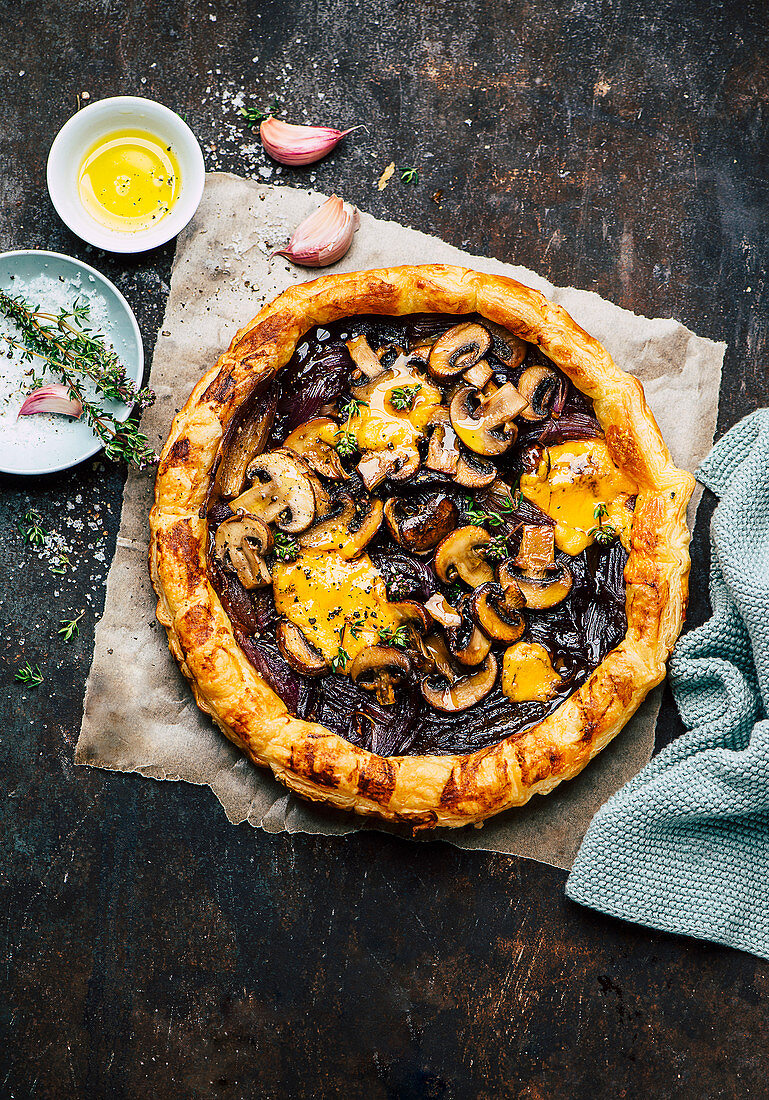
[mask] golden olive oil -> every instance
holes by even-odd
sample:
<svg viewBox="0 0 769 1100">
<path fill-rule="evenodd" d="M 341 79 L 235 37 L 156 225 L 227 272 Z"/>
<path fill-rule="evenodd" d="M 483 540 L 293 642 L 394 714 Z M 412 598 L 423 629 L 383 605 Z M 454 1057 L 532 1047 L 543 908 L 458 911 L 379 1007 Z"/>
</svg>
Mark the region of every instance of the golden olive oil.
<svg viewBox="0 0 769 1100">
<path fill-rule="evenodd" d="M 110 133 L 101 138 L 86 153 L 78 173 L 78 187 L 80 199 L 87 212 L 105 228 L 125 232 L 136 232 L 152 227 L 170 212 L 179 195 L 181 184 L 179 165 L 172 148 L 150 132 L 131 128 Z"/>
</svg>

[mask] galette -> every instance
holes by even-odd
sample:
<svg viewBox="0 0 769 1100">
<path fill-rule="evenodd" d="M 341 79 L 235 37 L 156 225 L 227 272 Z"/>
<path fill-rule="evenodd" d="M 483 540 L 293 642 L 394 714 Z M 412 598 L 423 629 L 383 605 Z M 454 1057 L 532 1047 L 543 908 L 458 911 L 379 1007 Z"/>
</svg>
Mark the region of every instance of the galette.
<svg viewBox="0 0 769 1100">
<path fill-rule="evenodd" d="M 576 775 L 623 727 L 652 687 L 659 683 L 684 616 L 689 566 L 686 512 L 694 478 L 675 467 L 638 383 L 561 308 L 516 281 L 457 268 L 431 265 L 332 275 L 288 289 L 243 328 L 176 417 L 161 457 L 151 518 L 151 572 L 170 646 L 201 707 L 248 757 L 305 798 L 423 828 L 476 824 Z"/>
</svg>

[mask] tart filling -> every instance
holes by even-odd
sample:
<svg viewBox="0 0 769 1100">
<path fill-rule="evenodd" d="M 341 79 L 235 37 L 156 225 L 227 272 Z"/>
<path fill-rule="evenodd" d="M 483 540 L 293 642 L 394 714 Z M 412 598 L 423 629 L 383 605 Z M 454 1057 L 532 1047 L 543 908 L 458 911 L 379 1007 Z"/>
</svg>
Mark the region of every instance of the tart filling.
<svg viewBox="0 0 769 1100">
<path fill-rule="evenodd" d="M 466 754 L 525 732 L 572 695 L 624 636 L 626 628 L 624 577 L 637 487 L 612 459 L 591 403 L 539 349 L 482 318 L 415 314 L 399 318 L 358 317 L 315 328 L 304 337 L 287 366 L 237 411 L 225 434 L 208 495 L 208 570 L 245 654 L 296 717 L 315 721 L 378 755 Z"/>
</svg>

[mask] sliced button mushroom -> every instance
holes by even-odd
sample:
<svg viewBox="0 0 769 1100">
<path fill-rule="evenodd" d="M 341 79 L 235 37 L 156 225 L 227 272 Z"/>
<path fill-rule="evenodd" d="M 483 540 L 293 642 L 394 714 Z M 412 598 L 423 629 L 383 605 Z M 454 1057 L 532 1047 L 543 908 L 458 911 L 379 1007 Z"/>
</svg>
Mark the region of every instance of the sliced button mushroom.
<svg viewBox="0 0 769 1100">
<path fill-rule="evenodd" d="M 265 396 L 256 392 L 246 399 L 232 418 L 225 431 L 220 447 L 221 461 L 217 470 L 216 479 L 223 497 L 228 500 L 240 493 L 244 483 L 247 468 L 254 458 L 264 450 L 274 421 L 277 402 L 276 394 Z"/>
<path fill-rule="evenodd" d="M 432 618 L 441 625 L 447 628 L 455 628 L 460 626 L 462 622 L 462 617 L 448 602 L 442 594 L 438 593 L 434 593 L 425 603 L 424 607 Z"/>
<path fill-rule="evenodd" d="M 348 560 L 357 556 L 373 538 L 381 526 L 383 515 L 383 506 L 381 501 L 372 498 L 357 504 L 349 493 L 343 491 L 334 500 L 330 509 L 323 519 L 300 536 L 299 543 L 303 550 L 324 550 L 337 549 Z"/>
<path fill-rule="evenodd" d="M 493 375 L 493 371 L 486 360 L 482 360 L 463 372 L 463 378 L 471 385 L 477 389 L 483 389 Z"/>
<path fill-rule="evenodd" d="M 417 449 L 403 449 L 372 451 L 365 452 L 357 465 L 357 470 L 367 488 L 370 492 L 388 478 L 400 481 L 409 479 L 418 471 L 420 463 L 420 457 Z"/>
<path fill-rule="evenodd" d="M 392 646 L 370 646 L 355 657 L 350 670 L 351 677 L 355 683 L 366 690 L 375 692 L 378 702 L 383 705 L 392 705 L 395 701 L 395 687 L 408 677 L 412 668 L 410 660 L 403 652 Z"/>
<path fill-rule="evenodd" d="M 466 488 L 477 489 L 488 487 L 496 480 L 497 470 L 493 463 L 472 452 L 463 451 L 459 458 L 454 477 L 456 483 Z"/>
<path fill-rule="evenodd" d="M 404 600 L 391 605 L 409 629 L 420 635 L 425 634 L 431 627 L 431 619 L 424 606 L 414 600 Z"/>
<path fill-rule="evenodd" d="M 323 655 L 315 646 L 311 644 L 298 626 L 288 620 L 281 620 L 277 626 L 276 635 L 279 650 L 286 661 L 297 671 L 307 676 L 319 676 L 329 668 L 328 663 Z"/>
<path fill-rule="evenodd" d="M 491 536 L 485 529 L 470 525 L 455 530 L 440 543 L 436 552 L 435 563 L 436 572 L 442 581 L 452 583 L 460 579 L 473 588 L 494 580 L 493 570 L 483 555 L 483 549 L 491 540 Z"/>
<path fill-rule="evenodd" d="M 269 523 L 274 521 L 281 530 L 290 534 L 296 534 L 308 528 L 316 514 L 315 494 L 312 482 L 301 460 L 290 453 L 278 450 L 257 457 L 250 465 L 247 474 L 253 485 L 233 501 L 231 507 L 236 511 L 239 507 Z"/>
<path fill-rule="evenodd" d="M 350 475 L 342 467 L 339 455 L 334 445 L 335 437 L 339 430 L 339 426 L 335 420 L 325 416 L 312 419 L 291 432 L 284 442 L 283 447 L 302 457 L 315 473 L 332 480 L 348 479 Z"/>
<path fill-rule="evenodd" d="M 251 590 L 267 586 L 272 580 L 271 573 L 265 560 L 273 544 L 272 534 L 266 524 L 256 516 L 247 514 L 239 510 L 236 514 L 220 523 L 216 530 L 214 552 L 216 562 L 225 569 L 235 572 L 244 588 Z"/>
<path fill-rule="evenodd" d="M 500 583 L 489 583 L 478 587 L 473 596 L 473 610 L 476 620 L 486 635 L 496 641 L 510 643 L 518 640 L 524 632 L 525 622 L 519 611 L 507 607 L 505 603 L 505 591 Z"/>
<path fill-rule="evenodd" d="M 511 383 L 505 383 L 502 387 L 486 394 L 467 386 L 460 388 L 451 400 L 450 413 L 452 426 L 462 441 L 471 450 L 480 455 L 491 456 L 501 454 L 509 448 L 517 437 L 517 429 L 512 420 L 528 405 Z"/>
<path fill-rule="evenodd" d="M 535 365 L 525 369 L 518 380 L 517 387 L 520 394 L 528 403 L 527 407 L 521 410 L 520 417 L 530 421 L 536 421 L 541 420 L 548 416 L 562 383 L 560 378 L 555 371 L 545 366 Z"/>
<path fill-rule="evenodd" d="M 573 581 L 572 574 L 567 567 L 556 562 L 554 556 L 554 531 L 553 527 L 523 525 L 519 556 L 502 563 L 499 569 L 499 582 L 506 589 L 505 601 L 507 607 L 514 607 L 516 598 L 522 598 L 526 607 L 537 610 L 548 609 L 560 603 L 570 592 Z"/>
<path fill-rule="evenodd" d="M 455 526 L 459 515 L 457 507 L 451 499 L 441 494 L 434 494 L 422 500 L 409 500 L 392 497 L 385 503 L 384 514 L 387 525 L 393 537 L 400 545 L 416 554 L 428 554 Z"/>
<path fill-rule="evenodd" d="M 524 341 L 499 324 L 484 319 L 484 324 L 493 338 L 494 345 L 493 349 L 495 354 L 509 369 L 513 370 L 520 366 L 527 354 L 528 346 Z"/>
<path fill-rule="evenodd" d="M 384 372 L 385 368 L 377 355 L 371 348 L 365 335 L 361 335 L 347 341 L 346 345 L 356 367 L 355 373 L 372 381 Z"/>
<path fill-rule="evenodd" d="M 465 322 L 450 329 L 436 341 L 431 350 L 428 362 L 428 368 L 431 375 L 439 380 L 445 380 L 478 363 L 484 356 L 491 345 L 491 338 L 488 332 L 482 325 L 472 322 Z"/>
<path fill-rule="evenodd" d="M 491 647 L 491 642 L 475 622 L 471 613 L 472 597 L 461 599 L 457 609 L 460 616 L 460 626 L 446 629 L 446 638 L 450 649 L 455 658 L 464 665 L 476 666 L 486 659 Z"/>
<path fill-rule="evenodd" d="M 420 639 L 420 650 L 423 660 L 423 670 L 429 679 L 437 673 L 450 683 L 457 679 L 457 674 L 444 638 L 438 634 L 430 634 L 425 640 Z"/>
<path fill-rule="evenodd" d="M 431 418 L 432 432 L 430 436 L 425 464 L 427 468 L 451 476 L 455 474 L 459 460 L 460 452 L 456 434 L 451 426 L 449 410 L 441 406 L 436 409 Z"/>
<path fill-rule="evenodd" d="M 426 701 L 437 710 L 449 713 L 463 711 L 479 702 L 491 692 L 496 682 L 498 671 L 498 665 L 493 653 L 489 652 L 484 662 L 478 670 L 471 674 L 447 683 L 443 680 L 436 684 L 434 679 L 429 676 L 424 678 L 421 684 L 421 691 Z"/>
</svg>

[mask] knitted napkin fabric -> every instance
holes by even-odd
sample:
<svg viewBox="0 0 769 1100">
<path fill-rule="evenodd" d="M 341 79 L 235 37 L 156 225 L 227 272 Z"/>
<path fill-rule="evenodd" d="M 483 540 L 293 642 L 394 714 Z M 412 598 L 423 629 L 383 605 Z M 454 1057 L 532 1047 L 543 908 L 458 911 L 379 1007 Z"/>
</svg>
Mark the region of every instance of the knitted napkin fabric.
<svg viewBox="0 0 769 1100">
<path fill-rule="evenodd" d="M 671 686 L 687 732 L 655 756 L 650 763 L 603 806 L 591 823 L 566 885 L 566 894 L 577 902 L 639 924 L 722 943 L 769 958 L 769 618 L 769 409 L 762 409 L 740 422 L 721 439 L 698 471 L 698 479 L 720 498 L 712 521 L 711 619 L 679 640 L 669 664 Z"/>
</svg>

